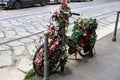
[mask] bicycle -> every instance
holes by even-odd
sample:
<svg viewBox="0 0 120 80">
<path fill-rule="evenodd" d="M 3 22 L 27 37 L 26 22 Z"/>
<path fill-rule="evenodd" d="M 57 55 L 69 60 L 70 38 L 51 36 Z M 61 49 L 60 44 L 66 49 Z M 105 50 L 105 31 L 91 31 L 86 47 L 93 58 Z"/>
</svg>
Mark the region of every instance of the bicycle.
<svg viewBox="0 0 120 80">
<path fill-rule="evenodd" d="M 57 25 L 55 25 L 52 23 L 51 22 L 48 26 L 49 37 L 48 35 L 48 59 L 49 67 L 48 65 L 49 70 L 49 74 L 50 74 L 59 69 L 59 67 L 61 71 L 64 71 L 65 65 L 69 55 L 75 54 L 75 59 L 77 59 L 77 52 L 83 57 L 88 56 L 93 57 L 93 51 L 96 40 L 96 33 L 95 31 L 97 27 L 97 24 L 96 19 L 83 19 L 79 18 L 75 21 L 74 22 L 74 26 L 72 35 L 69 37 L 65 34 L 66 29 L 69 23 L 69 17 L 73 16 L 70 10 L 70 9 L 65 2 L 63 4 L 62 2 L 60 9 L 53 12 L 52 19 L 53 20 L 55 21 Z M 35 54 L 33 60 L 33 66 L 36 73 L 41 76 L 44 76 L 44 43 L 38 48 L 38 49 Z M 83 50 L 84 54 L 82 52 Z M 77 13 L 76 15 L 78 15 Z"/>
</svg>

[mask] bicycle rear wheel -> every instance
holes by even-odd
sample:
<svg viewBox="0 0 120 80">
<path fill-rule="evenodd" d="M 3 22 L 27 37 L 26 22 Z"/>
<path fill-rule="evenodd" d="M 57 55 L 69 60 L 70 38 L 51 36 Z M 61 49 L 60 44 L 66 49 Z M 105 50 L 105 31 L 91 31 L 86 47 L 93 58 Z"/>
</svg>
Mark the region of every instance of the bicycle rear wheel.
<svg viewBox="0 0 120 80">
<path fill-rule="evenodd" d="M 83 57 L 90 56 L 88 57 L 93 57 L 96 52 L 95 53 L 95 48 L 93 47 L 89 47 L 89 49 L 85 51 L 84 47 L 82 50 L 78 51 L 79 55 Z"/>
</svg>

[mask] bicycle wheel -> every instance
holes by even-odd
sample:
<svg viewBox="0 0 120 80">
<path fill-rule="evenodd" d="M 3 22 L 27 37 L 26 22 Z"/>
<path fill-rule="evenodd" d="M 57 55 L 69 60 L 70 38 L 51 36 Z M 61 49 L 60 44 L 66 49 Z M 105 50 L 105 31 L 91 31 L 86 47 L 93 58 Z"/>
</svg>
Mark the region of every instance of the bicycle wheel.
<svg viewBox="0 0 120 80">
<path fill-rule="evenodd" d="M 89 57 L 93 57 L 95 52 L 94 48 L 89 46 L 90 47 L 86 47 L 79 51 L 78 52 L 80 56 L 84 57 L 89 56 Z"/>
<path fill-rule="evenodd" d="M 94 48 L 96 40 L 96 35 L 94 35 L 92 34 L 89 38 L 89 40 L 87 40 L 87 39 L 83 37 L 80 41 L 79 44 L 82 48 L 82 49 L 78 51 L 81 56 L 83 57 L 90 56 L 88 57 L 93 57 L 93 56 L 95 52 L 94 53 Z M 91 37 L 92 35 L 92 39 Z"/>
<path fill-rule="evenodd" d="M 44 51 L 42 51 L 43 49 L 41 48 L 44 48 L 44 45 L 43 45 L 39 47 L 37 51 L 36 51 L 34 56 L 33 59 L 33 67 L 35 71 L 38 75 L 43 76 L 44 74 L 44 61 L 43 57 L 44 59 L 43 53 L 44 55 Z"/>
<path fill-rule="evenodd" d="M 36 73 L 41 76 L 44 76 L 44 45 L 40 46 L 38 50 L 36 52 L 33 59 L 33 67 Z M 61 61 L 60 56 L 61 50 L 56 50 L 51 52 L 50 50 L 48 53 L 48 63 L 49 61 L 48 66 L 48 71 L 49 69 L 48 74 L 49 75 L 56 71 L 61 65 Z"/>
</svg>

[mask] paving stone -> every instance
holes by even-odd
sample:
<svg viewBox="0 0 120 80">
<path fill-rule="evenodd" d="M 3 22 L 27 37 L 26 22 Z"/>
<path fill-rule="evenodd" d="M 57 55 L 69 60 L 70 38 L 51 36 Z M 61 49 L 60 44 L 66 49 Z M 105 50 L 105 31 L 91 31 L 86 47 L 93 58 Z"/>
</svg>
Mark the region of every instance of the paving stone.
<svg viewBox="0 0 120 80">
<path fill-rule="evenodd" d="M 34 25 L 35 29 L 36 27 L 38 31 L 39 29 L 39 32 L 47 30 L 47 26 L 44 26 L 40 24 L 38 25 Z M 48 24 L 47 23 L 47 25 L 48 25 Z"/>
<path fill-rule="evenodd" d="M 16 23 L 17 21 L 15 18 L 13 19 L 8 19 L 10 23 Z"/>
<path fill-rule="evenodd" d="M 2 30 L 0 31 L 5 31 L 14 30 L 13 27 L 14 26 L 4 26 L 2 25 L 0 29 Z"/>
<path fill-rule="evenodd" d="M 38 40 L 39 38 L 39 37 L 35 35 L 28 38 L 35 40 Z"/>
<path fill-rule="evenodd" d="M 32 57 L 34 55 L 36 50 L 35 45 L 35 43 L 29 43 L 31 44 L 27 44 L 27 48 L 29 52 L 29 53 Z"/>
<path fill-rule="evenodd" d="M 22 36 L 18 35 L 10 35 L 8 36 L 7 34 L 6 38 L 9 40 L 10 38 L 11 40 L 20 38 Z"/>
<path fill-rule="evenodd" d="M 27 20 L 31 20 L 31 18 L 29 17 L 23 17 L 23 19 Z"/>
<path fill-rule="evenodd" d="M 22 60 L 20 60 L 18 65 L 17 68 L 25 72 L 27 72 L 31 69 L 33 68 L 32 65 L 32 60 L 31 60 L 27 57 L 25 56 L 20 59 Z"/>
<path fill-rule="evenodd" d="M 8 54 L 6 55 L 12 56 L 12 54 L 11 50 L 4 50 L 6 51 L 1 51 L 0 55 L 1 55 Z"/>
<path fill-rule="evenodd" d="M 26 32 L 22 32 L 21 31 L 17 32 L 17 34 L 24 37 L 27 36 L 31 35 L 31 33 L 24 31 Z"/>
<path fill-rule="evenodd" d="M 25 19 L 21 17 L 22 18 L 18 18 L 16 19 L 19 23 L 23 24 L 29 21 Z"/>
<path fill-rule="evenodd" d="M 24 25 L 25 29 L 29 29 L 27 30 L 31 29 L 35 29 L 33 25 L 32 26 L 32 22 L 28 22 L 30 23 L 25 23 Z"/>
<path fill-rule="evenodd" d="M 0 67 L 7 66 L 13 65 L 12 64 L 12 57 L 9 55 L 5 53 L 4 54 L 0 54 Z"/>
<path fill-rule="evenodd" d="M 18 25 L 20 26 L 17 26 L 13 29 L 17 32 L 25 32 L 26 31 L 23 27 L 25 26 L 21 25 Z"/>
<path fill-rule="evenodd" d="M 116 15 L 113 15 L 104 19 L 101 20 L 111 23 L 115 23 L 116 19 Z"/>
<path fill-rule="evenodd" d="M 21 23 L 15 19 L 9 19 L 9 21 L 12 25 L 17 26 L 17 25 L 21 25 Z"/>
<path fill-rule="evenodd" d="M 103 23 L 99 23 L 97 31 L 96 31 L 98 35 L 98 39 L 99 39 L 114 31 L 115 25 L 114 20 L 115 22 L 115 20 L 114 16 L 116 15 L 114 15 L 105 19 L 102 19 L 102 21 Z M 120 28 L 119 24 L 120 26 L 120 22 L 119 20 L 117 28 L 119 29 Z M 104 22 L 105 24 L 103 24 Z M 108 24 L 106 24 L 106 23 L 107 23 Z"/>
<path fill-rule="evenodd" d="M 0 31 L 0 38 L 1 38 L 5 37 L 4 33 L 2 32 L 4 31 Z"/>
<path fill-rule="evenodd" d="M 32 39 L 28 38 L 23 38 L 25 39 L 21 39 L 20 42 L 25 43 L 32 43 L 34 41 Z"/>
<path fill-rule="evenodd" d="M 24 45 L 22 42 L 18 41 L 12 41 L 14 42 L 10 42 L 6 44 L 10 46 L 16 46 L 14 47 Z"/>
<path fill-rule="evenodd" d="M 107 28 L 99 29 L 96 30 L 97 35 L 98 35 L 97 39 L 99 39 L 105 36 L 114 31 L 114 25 L 110 25 L 112 26 L 107 26 Z M 118 28 L 120 28 L 119 26 Z M 103 31 L 103 29 L 104 29 L 104 30 Z"/>
<path fill-rule="evenodd" d="M 13 40 L 13 38 L 5 37 L 6 38 L 2 38 L 0 41 L 0 44 L 5 44 L 12 40 Z"/>
<path fill-rule="evenodd" d="M 48 27 L 46 26 L 50 23 L 48 22 L 41 22 L 41 25 L 44 27 Z"/>
<path fill-rule="evenodd" d="M 41 26 L 40 23 L 42 21 L 36 20 L 30 24 L 34 25 L 32 26 Z"/>
<path fill-rule="evenodd" d="M 29 32 L 31 32 L 33 35 L 34 33 L 42 32 L 41 30 L 38 30 L 38 29 L 29 30 Z M 44 30 L 43 30 L 44 31 Z"/>
<path fill-rule="evenodd" d="M 115 23 L 111 23 L 101 20 L 97 20 L 98 24 L 99 25 L 104 25 L 106 27 L 113 24 Z M 102 27 L 104 26 L 99 26 L 101 27 Z"/>
<path fill-rule="evenodd" d="M 17 47 L 13 47 L 15 55 L 22 55 L 24 50 L 25 50 L 25 46 L 19 46 Z M 26 52 L 26 54 L 27 54 L 27 53 Z"/>
<path fill-rule="evenodd" d="M 42 15 L 37 15 L 38 18 L 41 19 Z"/>
<path fill-rule="evenodd" d="M 40 17 L 36 17 L 35 19 L 34 17 L 34 22 L 39 22 L 39 23 L 43 20 L 39 18 L 42 18 Z"/>
<path fill-rule="evenodd" d="M 29 16 L 30 19 L 31 17 L 31 20 L 35 18 L 34 14 L 33 16 Z"/>
<path fill-rule="evenodd" d="M 1 25 L 2 26 L 6 27 L 11 26 L 13 26 L 9 21 L 5 20 L 4 21 L 0 21 Z"/>
<path fill-rule="evenodd" d="M 32 25 L 32 23 L 29 23 L 30 25 L 28 25 L 26 24 L 24 25 L 24 28 L 26 29 L 26 31 L 31 33 L 37 33 L 40 32 L 41 30 L 37 29 L 34 25 Z M 34 22 L 33 22 L 34 23 Z"/>
<path fill-rule="evenodd" d="M 16 32 L 12 30 L 7 30 L 9 31 L 4 31 L 5 35 L 7 36 L 16 35 Z"/>
<path fill-rule="evenodd" d="M 5 50 L 7 50 L 11 48 L 7 46 L 3 44 L 4 45 L 0 45 L 0 51 Z"/>
<path fill-rule="evenodd" d="M 23 80 L 25 75 L 25 74 L 15 68 L 2 68 L 4 69 L 0 69 L 0 79 L 3 80 Z"/>
<path fill-rule="evenodd" d="M 41 39 L 40 37 L 36 36 L 31 36 L 33 37 L 29 37 L 34 40 L 35 43 L 41 40 L 42 41 L 45 39 L 43 38 Z M 42 34 L 41 36 L 43 36 Z"/>
</svg>

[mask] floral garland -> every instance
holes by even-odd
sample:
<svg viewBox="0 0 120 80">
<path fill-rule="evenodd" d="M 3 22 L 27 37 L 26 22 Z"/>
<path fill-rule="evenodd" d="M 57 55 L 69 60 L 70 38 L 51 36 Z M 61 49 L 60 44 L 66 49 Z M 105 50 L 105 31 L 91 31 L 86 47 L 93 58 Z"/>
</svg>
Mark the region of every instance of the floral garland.
<svg viewBox="0 0 120 80">
<path fill-rule="evenodd" d="M 74 42 L 75 44 L 76 42 L 76 46 L 78 44 L 78 40 L 80 40 L 81 38 L 80 44 L 84 43 L 85 41 L 85 39 L 82 39 L 83 35 L 86 39 L 87 40 L 88 40 L 92 47 L 93 45 L 94 44 L 96 40 L 96 36 L 95 29 L 97 29 L 98 23 L 97 24 L 96 19 L 88 18 L 89 19 L 85 19 L 87 18 L 83 19 L 79 17 L 76 22 L 75 20 L 74 23 L 74 27 L 72 31 L 73 31 L 71 38 Z"/>
<path fill-rule="evenodd" d="M 60 24 L 65 23 L 65 26 L 68 27 L 69 25 L 69 18 L 71 15 L 70 11 L 70 7 L 66 6 L 68 5 L 64 3 L 65 4 L 61 4 L 60 8 L 52 10 L 51 11 L 51 15 L 52 13 L 51 19 L 57 23 L 55 24 L 62 25 Z"/>
</svg>

